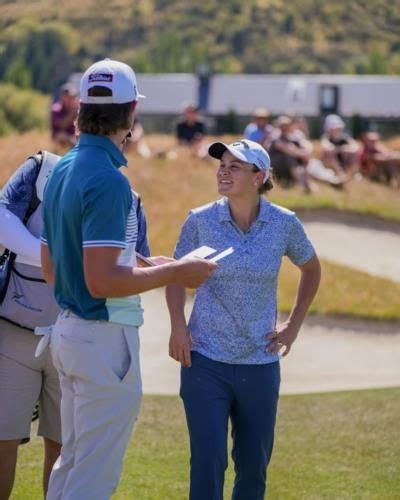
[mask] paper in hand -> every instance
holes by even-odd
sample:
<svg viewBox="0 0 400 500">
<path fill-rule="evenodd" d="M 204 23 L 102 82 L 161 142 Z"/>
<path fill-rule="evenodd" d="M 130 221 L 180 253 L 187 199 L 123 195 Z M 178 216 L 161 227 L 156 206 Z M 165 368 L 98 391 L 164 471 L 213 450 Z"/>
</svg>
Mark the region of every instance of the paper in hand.
<svg viewBox="0 0 400 500">
<path fill-rule="evenodd" d="M 203 258 L 203 259 L 216 252 L 216 250 L 210 247 L 204 245 L 190 252 L 182 257 L 180 258 L 182 259 L 197 258 Z"/>
<path fill-rule="evenodd" d="M 234 251 L 233 247 L 230 247 L 211 258 L 209 260 L 213 262 L 216 262 L 229 255 L 233 253 Z"/>
<path fill-rule="evenodd" d="M 195 258 L 203 258 L 203 259 L 208 257 L 216 252 L 216 250 L 210 247 L 206 246 L 202 246 L 189 253 L 182 257 L 182 259 Z M 209 260 L 213 262 L 216 262 L 225 257 L 233 253 L 234 251 L 233 247 L 230 247 L 212 257 Z"/>
</svg>

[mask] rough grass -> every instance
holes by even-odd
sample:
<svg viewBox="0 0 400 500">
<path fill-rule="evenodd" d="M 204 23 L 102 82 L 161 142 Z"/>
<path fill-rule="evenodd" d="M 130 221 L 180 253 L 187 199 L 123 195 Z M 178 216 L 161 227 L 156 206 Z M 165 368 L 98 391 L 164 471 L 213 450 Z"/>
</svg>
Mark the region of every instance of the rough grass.
<svg viewBox="0 0 400 500">
<path fill-rule="evenodd" d="M 128 154 L 130 167 L 125 171 L 136 190 L 140 192 L 144 203 L 149 223 L 149 236 L 153 254 L 171 255 L 173 251 L 181 226 L 188 212 L 192 208 L 214 200 L 217 196 L 215 185 L 215 163 L 211 161 L 201 161 L 180 150 L 176 160 L 167 159 L 164 152 L 174 147 L 173 137 L 152 135 L 147 139 L 153 151 L 160 151 L 159 157 L 145 160 L 133 153 Z M 312 307 L 312 312 L 379 319 L 400 319 L 400 285 L 387 280 L 370 276 L 365 273 L 323 261 L 323 278 L 318 296 Z M 276 187 L 272 192 L 271 200 L 289 207 L 315 209 L 329 207 L 336 209 L 383 216 L 400 222 L 400 190 L 362 181 L 351 183 L 345 191 L 337 191 L 325 186 L 320 186 L 319 191 L 311 196 L 304 196 L 298 189 L 284 190 Z M 41 132 L 34 131 L 23 135 L 0 138 L 0 186 L 4 183 L 16 167 L 24 158 L 40 149 L 52 148 L 49 136 Z M 293 300 L 298 278 L 298 274 L 289 263 L 284 263 L 280 283 L 279 303 L 281 311 L 288 311 Z M 400 146 L 399 142 L 392 142 L 391 147 Z"/>
<path fill-rule="evenodd" d="M 343 266 L 326 261 L 322 261 L 322 276 L 319 291 L 310 309 L 311 313 L 383 320 L 400 320 L 400 284 Z M 279 279 L 278 298 L 280 312 L 290 312 L 295 295 L 299 277 L 299 273 L 286 257 L 283 262 Z"/>
<path fill-rule="evenodd" d="M 393 500 L 400 497 L 400 441 L 398 437 L 398 421 L 400 417 L 400 388 L 386 389 L 289 396 L 282 396 L 280 401 L 275 449 L 269 471 L 269 481 L 268 498 L 275 500 Z M 120 500 L 183 500 L 187 498 L 188 476 L 188 441 L 182 405 L 178 397 L 154 396 L 145 396 L 142 409 L 137 426 L 126 455 L 121 483 L 113 498 Z M 21 447 L 15 488 L 12 498 L 16 500 L 35 500 L 40 498 L 41 439 L 34 438 L 31 444 Z M 233 476 L 231 463 L 226 476 L 225 498 L 230 498 Z"/>
</svg>

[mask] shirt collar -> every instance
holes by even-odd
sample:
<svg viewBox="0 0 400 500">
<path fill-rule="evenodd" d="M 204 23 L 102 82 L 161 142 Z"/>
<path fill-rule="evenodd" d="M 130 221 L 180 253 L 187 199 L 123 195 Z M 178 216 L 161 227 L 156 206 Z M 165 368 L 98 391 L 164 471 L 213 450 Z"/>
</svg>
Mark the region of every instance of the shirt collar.
<svg viewBox="0 0 400 500">
<path fill-rule="evenodd" d="M 127 159 L 112 141 L 107 136 L 82 133 L 79 138 L 79 145 L 84 146 L 89 146 L 101 148 L 105 150 L 110 154 L 112 161 L 117 168 L 121 166 L 127 166 Z"/>
<path fill-rule="evenodd" d="M 220 222 L 228 221 L 229 222 L 233 222 L 230 212 L 229 207 L 228 199 L 225 197 L 217 201 L 218 218 Z M 262 195 L 260 198 L 260 209 L 257 218 L 256 222 L 263 222 L 268 223 L 269 219 L 270 202 L 265 199 Z"/>
</svg>

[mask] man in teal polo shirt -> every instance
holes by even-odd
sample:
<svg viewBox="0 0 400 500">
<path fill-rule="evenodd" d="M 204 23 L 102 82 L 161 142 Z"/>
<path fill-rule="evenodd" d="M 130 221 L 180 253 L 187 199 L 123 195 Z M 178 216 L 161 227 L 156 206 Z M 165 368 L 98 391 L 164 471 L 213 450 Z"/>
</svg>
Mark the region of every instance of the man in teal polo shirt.
<svg viewBox="0 0 400 500">
<path fill-rule="evenodd" d="M 129 183 L 117 168 L 128 163 L 121 152 L 121 146 L 132 127 L 135 107 L 139 98 L 134 71 L 128 66 L 117 61 L 105 60 L 92 65 L 82 76 L 78 125 L 81 134 L 78 144 L 58 163 L 47 184 L 43 206 L 44 229 L 42 235 L 41 257 L 45 279 L 54 283 L 56 299 L 62 310 L 53 330 L 51 348 L 54 363 L 59 373 L 62 395 L 61 411 L 62 433 L 62 449 L 51 475 L 47 499 L 101 500 L 109 499 L 118 484 L 124 453 L 139 410 L 141 395 L 138 328 L 142 323 L 142 313 L 136 294 L 172 283 L 178 283 L 188 287 L 197 287 L 214 272 L 215 264 L 200 259 L 173 261 L 147 268 L 135 268 L 135 245 L 137 234 L 136 212 Z"/>
</svg>

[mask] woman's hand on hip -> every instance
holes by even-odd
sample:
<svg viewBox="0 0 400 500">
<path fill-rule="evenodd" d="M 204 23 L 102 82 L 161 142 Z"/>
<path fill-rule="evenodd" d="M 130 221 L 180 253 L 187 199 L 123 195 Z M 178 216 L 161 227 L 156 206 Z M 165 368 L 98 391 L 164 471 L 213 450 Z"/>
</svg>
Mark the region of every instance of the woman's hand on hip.
<svg viewBox="0 0 400 500">
<path fill-rule="evenodd" d="M 191 351 L 192 341 L 190 333 L 186 325 L 181 325 L 178 327 L 174 327 L 171 332 L 169 344 L 169 354 L 172 358 L 181 363 L 183 367 L 191 367 Z"/>
<path fill-rule="evenodd" d="M 296 339 L 298 334 L 299 328 L 288 320 L 284 322 L 279 324 L 274 331 L 266 335 L 266 339 L 269 341 L 265 349 L 272 354 L 278 354 L 284 346 L 285 349 L 282 354 L 282 356 L 286 356 L 289 352 L 293 343 Z"/>
</svg>

